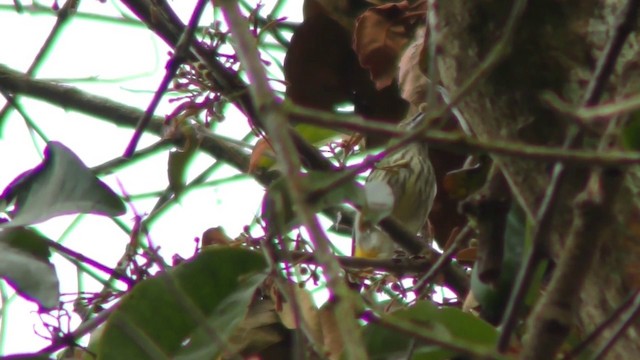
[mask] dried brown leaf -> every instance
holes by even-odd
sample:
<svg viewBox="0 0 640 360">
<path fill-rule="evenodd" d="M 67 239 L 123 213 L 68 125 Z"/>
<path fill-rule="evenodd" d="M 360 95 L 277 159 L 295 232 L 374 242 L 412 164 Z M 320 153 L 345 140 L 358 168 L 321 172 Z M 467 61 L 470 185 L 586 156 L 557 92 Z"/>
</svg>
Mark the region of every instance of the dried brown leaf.
<svg viewBox="0 0 640 360">
<path fill-rule="evenodd" d="M 208 229 L 204 231 L 201 241 L 202 241 L 202 246 L 221 245 L 228 245 L 234 241 L 231 238 L 227 236 L 223 228 L 221 227 L 214 227 Z"/>
<path fill-rule="evenodd" d="M 322 335 L 318 310 L 310 294 L 306 289 L 302 289 L 294 284 L 290 284 L 290 288 L 295 297 L 300 314 L 295 314 L 292 302 L 282 302 L 281 307 L 277 313 L 283 325 L 289 329 L 296 329 L 297 327 L 296 316 L 300 316 L 302 321 L 306 322 L 307 328 L 311 333 L 306 335 L 311 336 L 313 341 L 320 344 L 322 343 Z M 278 291 L 275 286 L 271 288 L 271 292 Z"/>
<path fill-rule="evenodd" d="M 411 116 L 417 112 L 420 105 L 425 103 L 429 81 L 426 76 L 422 73 L 420 65 L 422 51 L 424 46 L 424 29 L 419 29 L 416 33 L 414 40 L 407 48 L 400 59 L 398 70 L 398 81 L 402 98 L 406 99 L 410 104 L 410 108 L 408 116 Z"/>
<path fill-rule="evenodd" d="M 361 66 L 370 71 L 371 78 L 375 83 L 377 89 L 381 89 L 391 84 L 396 75 L 396 65 L 403 50 L 408 44 L 413 36 L 413 32 L 426 13 L 426 1 L 420 1 L 413 5 L 409 5 L 408 0 L 397 3 L 387 4 L 369 9 L 357 19 L 354 32 L 353 47 L 357 54 Z"/>
<path fill-rule="evenodd" d="M 271 166 L 275 161 L 275 156 L 272 148 L 269 142 L 265 139 L 259 139 L 256 143 L 251 154 L 249 161 L 248 173 L 254 173 L 257 169 L 262 168 L 267 168 Z"/>
<path fill-rule="evenodd" d="M 476 261 L 477 257 L 477 247 L 471 247 L 460 250 L 456 255 L 456 260 L 463 263 L 472 263 Z"/>
</svg>

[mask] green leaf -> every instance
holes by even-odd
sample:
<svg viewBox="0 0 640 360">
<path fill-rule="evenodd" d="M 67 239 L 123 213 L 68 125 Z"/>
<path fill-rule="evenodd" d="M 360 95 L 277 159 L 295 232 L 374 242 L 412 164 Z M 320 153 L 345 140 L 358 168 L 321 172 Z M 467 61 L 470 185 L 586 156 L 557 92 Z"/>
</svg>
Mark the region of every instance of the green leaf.
<svg viewBox="0 0 640 360">
<path fill-rule="evenodd" d="M 246 316 L 254 294 L 258 286 L 262 284 L 266 276 L 263 274 L 256 274 L 249 277 L 231 294 L 220 304 L 212 316 L 207 319 L 207 327 L 213 330 L 223 343 L 228 344 L 233 340 L 234 331 L 236 331 L 241 322 Z M 180 352 L 174 359 L 179 360 L 213 359 L 218 357 L 222 349 L 219 343 L 214 342 L 208 334 L 204 326 L 200 326 L 190 337 L 190 341 Z"/>
<path fill-rule="evenodd" d="M 169 152 L 168 165 L 168 179 L 171 190 L 178 196 L 184 189 L 186 182 L 186 170 L 194 158 L 197 150 L 199 142 L 196 134 L 192 127 L 188 126 L 182 126 L 182 130 L 185 137 L 186 138 L 184 146 L 180 149 Z"/>
<path fill-rule="evenodd" d="M 0 196 L 0 200 L 10 203 L 15 200 L 15 210 L 11 213 L 12 221 L 0 225 L 0 227 L 13 227 L 33 224 L 41 222 L 56 216 L 77 213 L 90 213 L 111 216 L 116 216 L 124 214 L 126 209 L 121 199 L 92 173 L 72 151 L 60 143 L 56 142 L 49 142 L 44 153 L 44 159 L 41 164 L 17 177 L 12 183 L 8 185 Z"/>
<path fill-rule="evenodd" d="M 46 242 L 46 238 L 32 230 L 21 228 L 0 229 L 0 277 L 4 279 L 15 288 L 19 295 L 35 302 L 43 308 L 50 309 L 57 307 L 59 302 L 59 281 L 55 269 L 49 261 L 50 252 Z"/>
<path fill-rule="evenodd" d="M 443 186 L 444 190 L 451 198 L 459 200 L 463 199 L 481 188 L 485 184 L 492 162 L 484 155 L 479 157 L 477 164 L 473 166 L 448 172 L 443 179 Z"/>
<path fill-rule="evenodd" d="M 423 346 L 413 352 L 411 359 L 414 360 L 448 360 L 453 358 L 454 353 L 436 346 Z"/>
<path fill-rule="evenodd" d="M 367 350 L 371 359 L 406 358 L 414 344 L 414 339 L 401 332 L 375 323 L 371 323 L 364 327 L 363 336 Z M 413 307 L 396 311 L 383 317 L 385 319 L 396 317 L 404 319 L 407 319 L 415 316 L 415 321 L 419 321 L 422 319 L 429 319 L 435 310 L 435 307 L 423 307 L 420 303 Z M 440 327 L 438 331 L 444 330 Z"/>
<path fill-rule="evenodd" d="M 383 317 L 390 322 L 399 321 L 408 321 L 421 327 L 421 335 L 444 342 L 460 345 L 474 349 L 479 352 L 485 351 L 492 352 L 498 335 L 496 330 L 491 325 L 472 315 L 455 308 L 439 308 L 427 301 L 420 301 L 410 308 L 396 311 Z M 372 323 L 364 327 L 363 336 L 368 352 L 372 359 L 384 359 L 406 356 L 411 348 L 415 350 L 414 358 L 427 359 L 443 359 L 450 358 L 455 352 L 436 346 L 417 342 L 407 334 Z"/>
<path fill-rule="evenodd" d="M 229 311 L 230 297 L 240 291 L 241 296 L 248 296 L 247 281 L 255 285 L 256 278 L 250 276 L 262 272 L 267 268 L 262 254 L 247 250 L 235 248 L 211 248 L 203 251 L 194 258 L 156 277 L 143 281 L 124 297 L 105 325 L 105 330 L 99 345 L 98 359 L 140 359 L 171 358 L 179 352 L 185 340 L 210 317 L 220 316 Z M 181 293 L 174 292 L 177 287 Z"/>
<path fill-rule="evenodd" d="M 640 111 L 633 111 L 630 116 L 629 119 L 623 128 L 621 134 L 621 140 L 622 144 L 625 149 L 629 150 L 640 151 Z"/>
<path fill-rule="evenodd" d="M 306 141 L 312 144 L 317 145 L 325 145 L 328 141 L 336 138 L 344 134 L 344 133 L 328 128 L 324 127 L 320 127 L 308 124 L 297 124 L 294 128 Z"/>
<path fill-rule="evenodd" d="M 527 220 L 523 210 L 515 202 L 507 215 L 507 222 L 505 227 L 503 257 L 501 267 L 500 276 L 495 286 L 483 283 L 478 277 L 477 266 L 474 265 L 470 281 L 471 290 L 482 309 L 481 313 L 484 318 L 493 323 L 499 322 L 505 309 L 512 287 L 522 263 L 523 255 L 531 245 L 527 243 L 530 231 L 528 228 Z"/>
<path fill-rule="evenodd" d="M 473 343 L 490 348 L 494 346 L 498 338 L 498 334 L 495 328 L 488 323 L 477 317 L 469 313 L 464 312 L 458 308 L 444 307 L 437 310 L 432 320 L 446 327 L 449 332 L 457 341 L 464 340 L 469 343 Z"/>
</svg>

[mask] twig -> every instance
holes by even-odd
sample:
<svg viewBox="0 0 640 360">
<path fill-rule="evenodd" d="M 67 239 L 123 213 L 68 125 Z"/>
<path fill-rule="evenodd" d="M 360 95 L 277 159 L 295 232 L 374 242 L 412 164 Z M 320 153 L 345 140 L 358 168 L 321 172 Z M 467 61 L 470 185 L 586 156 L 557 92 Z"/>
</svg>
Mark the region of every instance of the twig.
<svg viewBox="0 0 640 360">
<path fill-rule="evenodd" d="M 114 279 L 121 281 L 127 285 L 128 287 L 132 287 L 136 282 L 124 274 L 123 274 L 105 265 L 82 254 L 74 251 L 52 240 L 47 239 L 46 243 L 50 247 L 61 253 L 70 257 L 76 259 L 81 262 L 89 265 L 105 273 Z"/>
<path fill-rule="evenodd" d="M 119 167 L 135 163 L 135 160 L 141 160 L 147 156 L 151 156 L 158 152 L 167 148 L 172 144 L 170 140 L 166 139 L 161 139 L 151 145 L 143 149 L 137 150 L 131 157 L 127 158 L 123 157 L 123 156 L 115 158 L 93 167 L 90 170 L 95 174 L 103 174 L 112 172 Z"/>
<path fill-rule="evenodd" d="M 301 166 L 289 128 L 287 115 L 276 102 L 260 60 L 255 41 L 248 30 L 246 21 L 241 15 L 237 3 L 230 0 L 224 0 L 217 2 L 222 8 L 231 32 L 235 37 L 235 48 L 245 68 L 249 79 L 252 85 L 250 91 L 255 104 L 259 111 L 264 114 L 264 128 L 272 142 L 277 159 L 282 167 L 286 183 L 297 211 L 308 231 L 315 248 L 314 255 L 322 268 L 327 282 L 327 287 L 332 291 L 334 298 L 336 323 L 343 342 L 348 345 L 344 350 L 348 359 L 365 359 L 366 355 L 355 316 L 356 304 L 352 303 L 354 298 L 341 275 L 341 268 L 332 253 L 329 244 L 329 240 L 320 227 L 318 220 L 305 201 L 305 190 L 300 180 L 300 170 Z"/>
<path fill-rule="evenodd" d="M 424 276 L 421 277 L 414 287 L 419 294 L 422 294 L 427 285 L 431 283 L 436 275 L 450 262 L 452 257 L 459 249 L 465 239 L 472 233 L 473 229 L 468 225 L 463 228 L 463 229 L 456 237 L 452 245 L 441 254 L 438 259 Z M 459 295 L 463 296 L 466 294 L 461 294 Z"/>
<path fill-rule="evenodd" d="M 346 269 L 355 270 L 371 270 L 385 272 L 395 274 L 399 276 L 420 274 L 429 269 L 436 266 L 438 267 L 437 272 L 443 271 L 444 280 L 448 287 L 460 297 L 464 296 L 468 292 L 469 286 L 468 281 L 461 280 L 466 279 L 466 275 L 451 268 L 447 268 L 447 262 L 433 264 L 433 259 L 426 257 L 407 257 L 383 259 L 374 259 L 346 256 L 336 256 L 340 265 Z M 286 255 L 276 251 L 273 255 L 277 261 L 319 265 L 312 253 L 300 251 L 291 251 Z"/>
<path fill-rule="evenodd" d="M 636 152 L 626 152 L 616 151 L 604 153 L 589 150 L 569 149 L 563 147 L 543 146 L 520 142 L 497 139 L 493 139 L 489 142 L 456 132 L 447 132 L 434 129 L 428 129 L 418 135 L 417 139 L 428 142 L 431 147 L 462 153 L 477 152 L 508 156 L 541 161 L 556 161 L 580 165 L 623 166 L 632 165 L 640 163 L 640 155 Z M 288 108 L 293 114 L 297 122 L 335 129 L 374 135 L 382 135 L 393 138 L 406 136 L 407 132 L 381 121 L 365 120 L 361 117 L 353 115 L 342 115 L 290 106 Z"/>
<path fill-rule="evenodd" d="M 533 145 L 525 143 L 494 139 L 490 143 L 457 133 L 452 133 L 431 129 L 419 135 L 418 139 L 428 142 L 431 147 L 440 148 L 457 152 L 485 152 L 542 161 L 558 161 L 580 165 L 619 166 L 640 164 L 640 154 L 636 152 L 622 152 L 618 151 L 599 153 L 595 151 Z M 129 127 L 134 127 L 143 114 L 139 109 L 116 102 L 109 99 L 84 92 L 74 87 L 29 78 L 24 74 L 0 64 L 0 87 L 11 93 L 24 95 L 43 100 L 60 107 L 77 111 L 108 120 L 117 125 Z M 395 137 L 399 137 L 407 133 L 394 126 L 378 121 L 365 121 L 360 116 L 332 114 L 328 112 L 314 111 L 288 106 L 296 121 L 327 127 Z M 203 140 L 200 148 L 206 151 L 213 156 L 226 162 L 240 171 L 246 171 L 248 164 L 248 157 L 235 146 L 206 131 L 198 131 Z M 146 130 L 159 137 L 163 136 L 162 126 L 164 119 L 155 115 Z M 179 143 L 177 138 L 172 142 Z"/>
<path fill-rule="evenodd" d="M 560 197 L 559 193 L 567 177 L 566 166 L 558 161 L 554 166 L 550 182 L 536 217 L 536 226 L 533 232 L 533 247 L 519 273 L 508 303 L 501 325 L 502 329 L 497 347 L 501 351 L 506 351 L 517 320 L 517 315 L 536 268 L 546 252 L 546 242 L 552 230 L 552 222 L 555 208 Z M 619 14 L 615 26 L 614 32 L 598 62 L 596 69 L 583 98 L 583 107 L 589 107 L 599 102 L 624 42 L 629 34 L 633 29 L 637 12 L 637 0 L 629 0 Z M 575 147 L 581 136 L 581 131 L 574 124 L 570 124 L 563 147 L 568 148 Z M 577 224 L 578 219 L 574 219 L 575 228 L 571 231 L 579 232 L 578 225 L 583 226 L 587 224 Z M 590 263 L 592 259 L 588 258 L 584 261 Z M 533 347 L 528 347 L 529 351 L 534 351 Z M 567 253 L 562 258 L 568 258 Z M 613 190 L 606 187 L 606 191 Z M 547 349 L 552 352 L 556 349 Z M 574 285 L 580 283 L 575 281 Z"/>
<path fill-rule="evenodd" d="M 0 87 L 12 93 L 17 93 L 43 100 L 65 109 L 73 110 L 96 117 L 109 120 L 113 124 L 126 127 L 135 127 L 139 119 L 143 116 L 144 112 L 136 108 L 102 97 L 91 94 L 70 86 L 50 83 L 46 81 L 32 79 L 19 72 L 10 69 L 0 63 Z M 229 144 L 225 141 L 204 131 L 196 129 L 198 137 L 202 138 L 200 149 L 225 162 L 240 171 L 244 171 L 248 168 L 249 160 L 246 152 L 238 150 L 237 146 Z M 145 131 L 163 138 L 163 126 L 164 118 L 155 115 Z M 179 145 L 183 139 L 176 137 L 172 139 L 172 142 Z M 267 183 L 260 179 L 261 174 L 256 175 L 262 183 Z"/>
<path fill-rule="evenodd" d="M 186 54 L 189 49 L 191 43 L 201 15 L 207 3 L 207 0 L 198 0 L 195 7 L 189 22 L 181 37 L 177 44 L 173 55 L 167 64 L 165 74 L 152 99 L 146 110 L 144 115 L 139 121 L 136 127 L 134 134 L 129 143 L 125 151 L 123 156 L 127 158 L 132 156 L 143 133 L 148 124 L 151 120 L 156 109 L 169 86 L 173 78 L 182 64 L 187 58 Z"/>
<path fill-rule="evenodd" d="M 41 65 L 46 58 L 65 26 L 76 12 L 78 3 L 78 0 L 67 0 L 57 13 L 57 18 L 47 38 L 40 49 L 38 53 L 27 70 L 26 75 L 30 77 L 35 75 Z M 17 108 L 18 101 L 14 97 L 13 102 L 8 102 L 0 111 L 0 138 L 2 135 L 3 123 L 8 115 L 12 105 Z"/>
<path fill-rule="evenodd" d="M 632 325 L 637 319 L 640 312 L 640 295 L 638 292 L 632 299 L 631 305 L 632 305 L 627 314 L 625 314 L 623 319 L 614 330 L 612 335 L 610 339 L 602 344 L 598 349 L 594 352 L 593 359 L 603 359 L 611 348 L 622 336 L 628 327 Z"/>
<path fill-rule="evenodd" d="M 606 119 L 634 111 L 640 110 L 640 95 L 636 94 L 626 98 L 595 106 L 575 108 L 574 105 L 567 103 L 555 94 L 550 92 L 545 92 L 541 97 L 550 107 L 559 113 L 568 116 L 577 118 L 584 121 L 589 120 Z"/>
<path fill-rule="evenodd" d="M 601 336 L 608 327 L 614 324 L 616 320 L 624 314 L 633 304 L 637 302 L 640 295 L 640 290 L 636 290 L 633 294 L 626 299 L 607 319 L 601 323 L 585 338 L 568 353 L 562 359 L 566 360 L 578 357 L 588 346 L 594 342 L 597 337 Z"/>
<path fill-rule="evenodd" d="M 71 345 L 75 344 L 76 340 L 88 334 L 97 328 L 105 322 L 113 312 L 117 310 L 119 306 L 119 303 L 115 303 L 114 305 L 100 312 L 95 316 L 83 322 L 73 331 L 69 333 L 45 347 L 36 353 L 38 355 L 46 356 Z"/>
<path fill-rule="evenodd" d="M 215 89 L 233 101 L 238 107 L 258 129 L 264 128 L 257 106 L 253 102 L 248 90 L 249 86 L 242 80 L 234 70 L 227 67 L 216 59 L 216 53 L 212 50 L 206 48 L 200 43 L 193 43 L 191 51 L 188 55 L 190 60 L 200 62 L 207 68 L 209 80 L 215 85 Z M 184 27 L 179 18 L 166 2 L 153 2 L 149 0 L 123 0 L 124 4 L 171 47 L 175 47 Z M 290 129 L 290 135 L 293 139 L 297 150 L 305 161 L 305 167 L 316 170 L 335 170 L 335 166 L 329 161 L 315 148 L 308 143 L 296 132 Z"/>
</svg>

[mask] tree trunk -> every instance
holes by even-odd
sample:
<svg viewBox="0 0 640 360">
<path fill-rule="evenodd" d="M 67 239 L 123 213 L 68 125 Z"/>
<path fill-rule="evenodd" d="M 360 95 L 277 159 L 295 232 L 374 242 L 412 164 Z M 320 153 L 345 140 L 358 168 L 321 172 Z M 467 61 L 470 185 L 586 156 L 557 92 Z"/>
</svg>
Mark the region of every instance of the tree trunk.
<svg viewBox="0 0 640 360">
<path fill-rule="evenodd" d="M 596 64 L 611 33 L 617 12 L 625 2 L 616 0 L 601 1 L 589 0 L 540 0 L 530 1 L 500 62 L 474 85 L 458 105 L 477 136 L 483 140 L 503 139 L 538 144 L 561 145 L 570 119 L 555 112 L 541 100 L 541 93 L 550 91 L 569 103 L 579 106 Z M 632 167 L 627 172 L 625 183 L 615 203 L 616 222 L 608 226 L 612 235 L 600 249 L 580 295 L 575 331 L 582 336 L 587 334 L 605 319 L 638 285 L 640 267 L 635 264 L 640 254 L 636 221 L 640 218 L 638 170 Z M 432 32 L 431 36 L 439 36 L 437 60 L 441 82 L 453 95 L 470 79 L 504 33 L 511 8 L 516 1 L 496 0 L 472 1 L 454 0 L 440 2 L 430 15 L 438 32 Z M 532 220 L 548 185 L 550 164 L 515 157 L 493 156 L 505 175 L 515 198 Z M 638 34 L 634 31 L 626 42 L 613 73 L 608 82 L 604 100 L 621 99 L 640 87 Z M 554 227 L 550 239 L 552 257 L 557 260 L 561 257 L 565 238 L 572 221 L 572 204 L 576 194 L 585 186 L 587 169 L 573 169 L 555 210 Z M 640 351 L 636 323 L 616 345 L 610 354 L 614 358 L 634 358 Z M 597 144 L 600 137 L 587 135 L 582 144 Z M 600 339 L 609 337 L 606 332 Z"/>
</svg>

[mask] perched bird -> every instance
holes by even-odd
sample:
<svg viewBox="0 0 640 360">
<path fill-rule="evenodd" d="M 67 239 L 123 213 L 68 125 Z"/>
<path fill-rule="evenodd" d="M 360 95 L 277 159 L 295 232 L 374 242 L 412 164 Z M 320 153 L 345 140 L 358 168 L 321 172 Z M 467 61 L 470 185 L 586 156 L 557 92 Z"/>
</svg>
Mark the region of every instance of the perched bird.
<svg viewBox="0 0 640 360">
<path fill-rule="evenodd" d="M 367 178 L 365 183 L 378 182 L 386 183 L 390 189 L 393 196 L 391 215 L 402 224 L 413 234 L 417 234 L 425 225 L 437 191 L 434 171 L 428 156 L 428 148 L 424 142 L 414 142 L 383 158 L 371 172 Z M 356 216 L 354 232 L 355 240 L 355 256 L 369 258 L 392 258 L 397 247 L 389 237 L 377 224 L 369 220 L 363 213 L 365 209 Z M 423 117 L 419 115 L 402 121 L 399 125 L 400 129 L 410 130 L 415 129 Z"/>
</svg>

